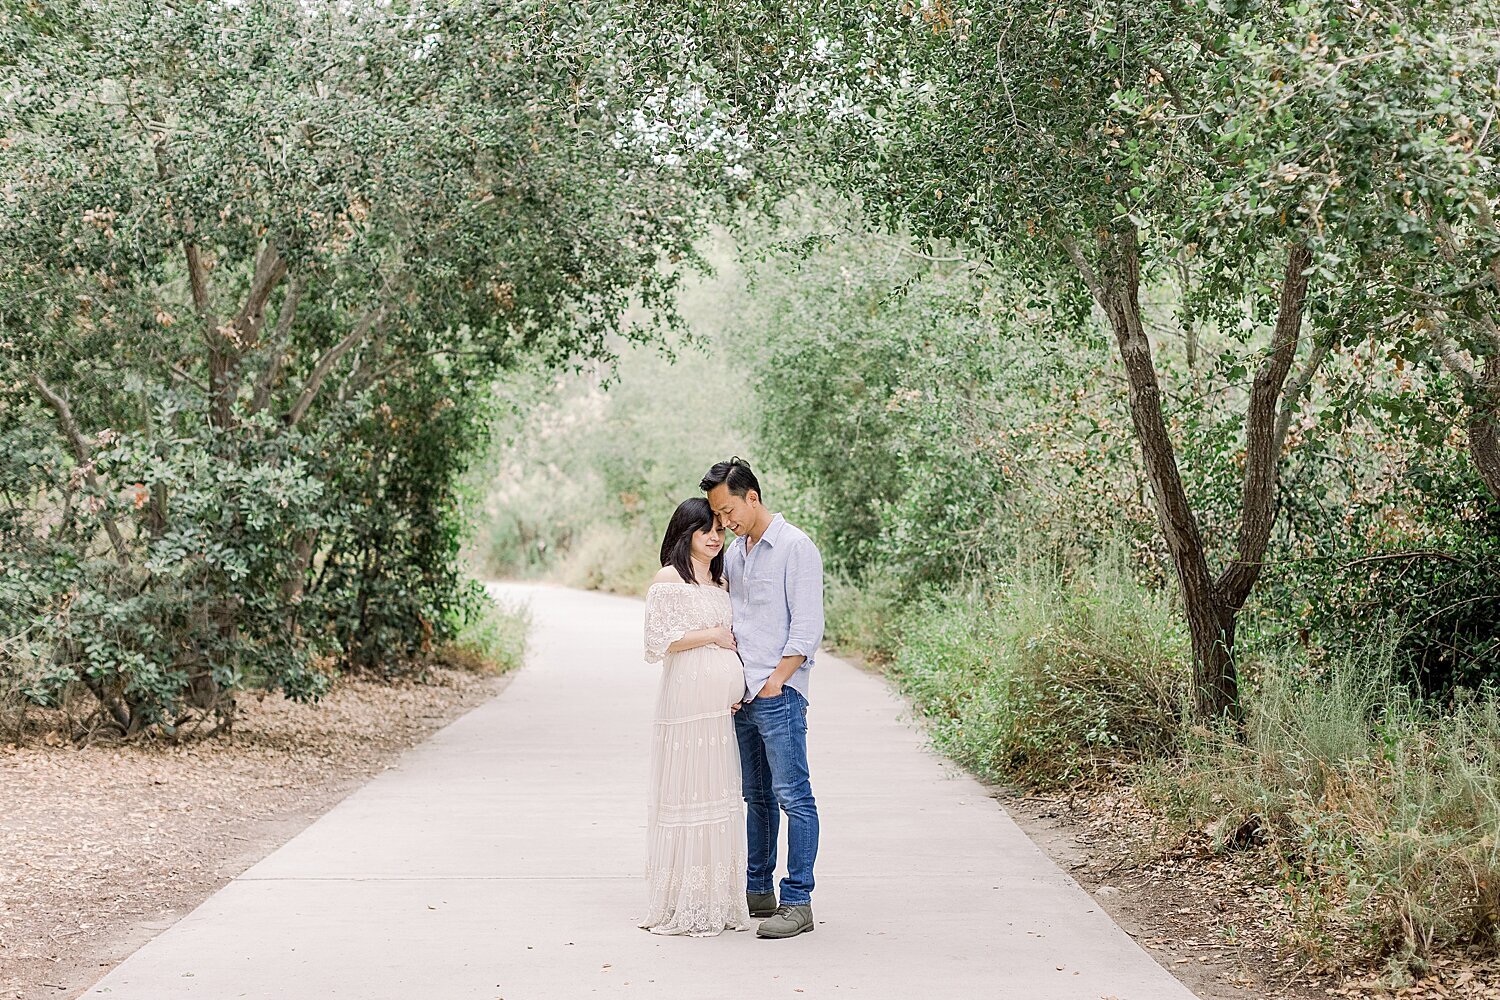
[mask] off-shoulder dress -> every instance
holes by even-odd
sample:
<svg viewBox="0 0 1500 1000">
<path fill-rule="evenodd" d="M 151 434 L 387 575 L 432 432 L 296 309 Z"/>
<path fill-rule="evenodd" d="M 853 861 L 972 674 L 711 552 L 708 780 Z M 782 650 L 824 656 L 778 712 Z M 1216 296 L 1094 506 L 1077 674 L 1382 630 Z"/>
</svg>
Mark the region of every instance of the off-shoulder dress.
<svg viewBox="0 0 1500 1000">
<path fill-rule="evenodd" d="M 647 911 L 639 926 L 659 934 L 714 936 L 726 929 L 745 930 L 751 926 L 745 897 L 746 835 L 738 747 L 730 708 L 744 696 L 744 672 L 736 652 L 713 644 L 671 653 L 667 648 L 690 631 L 731 624 L 732 612 L 729 594 L 715 586 L 670 582 L 653 584 L 646 595 L 645 648 L 647 660 L 663 664 L 649 756 L 648 829 L 646 873 Z"/>
</svg>

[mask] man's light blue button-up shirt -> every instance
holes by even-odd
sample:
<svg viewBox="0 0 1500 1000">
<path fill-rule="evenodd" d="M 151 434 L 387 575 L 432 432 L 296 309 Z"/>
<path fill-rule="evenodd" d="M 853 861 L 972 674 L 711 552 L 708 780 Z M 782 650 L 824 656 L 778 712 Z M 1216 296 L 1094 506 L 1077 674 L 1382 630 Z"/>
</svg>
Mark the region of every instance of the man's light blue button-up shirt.
<svg viewBox="0 0 1500 1000">
<path fill-rule="evenodd" d="M 724 566 L 733 608 L 733 632 L 744 668 L 747 700 L 756 696 L 785 655 L 803 655 L 805 661 L 786 683 L 808 699 L 808 679 L 824 629 L 822 562 L 818 549 L 807 535 L 777 513 L 761 538 L 747 553 L 745 537 L 736 537 L 726 552 Z"/>
</svg>

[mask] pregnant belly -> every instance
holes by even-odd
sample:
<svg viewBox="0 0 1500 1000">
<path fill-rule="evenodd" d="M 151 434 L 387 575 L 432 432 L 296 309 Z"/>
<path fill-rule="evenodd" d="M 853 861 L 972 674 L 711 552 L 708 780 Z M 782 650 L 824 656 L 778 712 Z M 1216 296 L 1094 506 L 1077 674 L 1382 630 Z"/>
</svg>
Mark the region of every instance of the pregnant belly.
<svg viewBox="0 0 1500 1000">
<path fill-rule="evenodd" d="M 689 651 L 685 655 L 694 657 L 693 668 L 698 672 L 700 679 L 706 682 L 704 686 L 713 692 L 715 702 L 721 702 L 726 707 L 740 701 L 743 695 L 745 684 L 742 664 L 735 652 L 715 646 L 708 646 Z"/>
</svg>

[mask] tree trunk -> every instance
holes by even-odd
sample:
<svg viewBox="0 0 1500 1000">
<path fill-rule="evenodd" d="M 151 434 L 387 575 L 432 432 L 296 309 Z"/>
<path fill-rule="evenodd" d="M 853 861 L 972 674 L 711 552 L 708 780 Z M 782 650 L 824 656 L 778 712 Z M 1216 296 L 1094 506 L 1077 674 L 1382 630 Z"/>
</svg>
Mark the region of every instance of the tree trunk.
<svg viewBox="0 0 1500 1000">
<path fill-rule="evenodd" d="M 1161 391 L 1139 304 L 1139 251 L 1135 229 L 1127 226 L 1102 236 L 1100 268 L 1096 272 L 1073 239 L 1063 244 L 1111 325 L 1127 378 L 1130 411 L 1160 527 L 1176 569 L 1190 632 L 1194 661 L 1194 702 L 1199 717 L 1211 718 L 1239 712 L 1234 646 L 1237 617 L 1258 578 L 1274 521 L 1280 454 L 1291 417 L 1285 387 L 1296 356 L 1307 290 L 1310 253 L 1300 245 L 1289 249 L 1271 348 L 1256 373 L 1246 413 L 1246 453 L 1236 559 L 1216 581 L 1210 573 L 1204 544 L 1176 464 L 1174 448 L 1164 420 Z M 1297 394 L 1305 388 L 1328 351 L 1316 347 L 1292 385 Z"/>
<path fill-rule="evenodd" d="M 305 588 L 307 572 L 310 566 L 313 552 L 313 532 L 305 531 L 298 535 L 293 545 L 293 556 L 288 574 L 281 587 L 281 595 L 284 602 L 292 604 L 299 600 Z"/>
<path fill-rule="evenodd" d="M 1474 390 L 1477 397 L 1468 426 L 1468 438 L 1470 454 L 1481 477 L 1492 498 L 1500 502 L 1500 356 L 1492 355 L 1485 359 L 1483 371 L 1475 380 Z"/>
<path fill-rule="evenodd" d="M 1239 715 L 1238 679 L 1235 661 L 1235 634 L 1238 609 L 1226 605 L 1215 593 L 1188 606 L 1188 615 L 1195 667 L 1194 681 L 1195 709 L 1200 718 L 1210 719 Z"/>
<path fill-rule="evenodd" d="M 1095 272 L 1074 243 L 1067 248 L 1110 323 L 1127 377 L 1130 411 L 1159 523 L 1178 577 L 1191 636 L 1194 658 L 1194 703 L 1200 717 L 1218 717 L 1238 709 L 1237 677 L 1233 657 L 1234 610 L 1223 606 L 1215 587 L 1197 522 L 1186 495 L 1163 414 L 1161 392 L 1139 305 L 1139 253 L 1135 228 L 1125 227 L 1105 237 L 1100 271 Z"/>
</svg>

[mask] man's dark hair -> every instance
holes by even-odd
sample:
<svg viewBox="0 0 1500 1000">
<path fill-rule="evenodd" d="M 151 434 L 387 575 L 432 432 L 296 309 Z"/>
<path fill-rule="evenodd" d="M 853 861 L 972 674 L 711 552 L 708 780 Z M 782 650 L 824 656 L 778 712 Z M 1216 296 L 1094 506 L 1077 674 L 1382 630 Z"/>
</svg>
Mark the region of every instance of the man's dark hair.
<svg viewBox="0 0 1500 1000">
<path fill-rule="evenodd" d="M 754 490 L 763 499 L 760 485 L 748 462 L 736 456 L 726 461 L 715 464 L 700 482 L 700 489 L 706 493 L 720 485 L 726 485 L 732 495 L 744 498 L 750 490 Z"/>
</svg>

